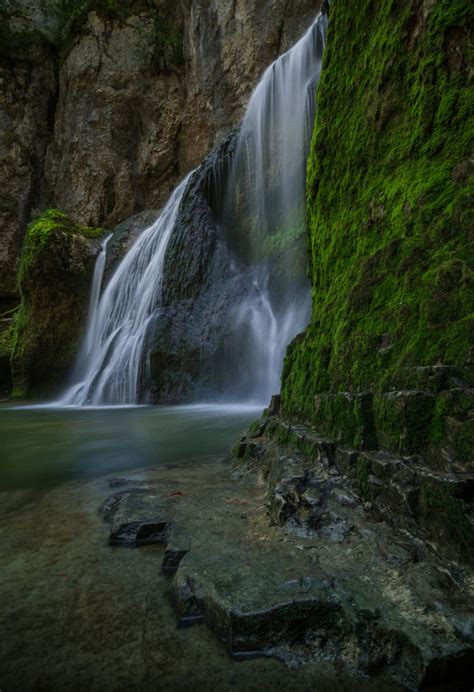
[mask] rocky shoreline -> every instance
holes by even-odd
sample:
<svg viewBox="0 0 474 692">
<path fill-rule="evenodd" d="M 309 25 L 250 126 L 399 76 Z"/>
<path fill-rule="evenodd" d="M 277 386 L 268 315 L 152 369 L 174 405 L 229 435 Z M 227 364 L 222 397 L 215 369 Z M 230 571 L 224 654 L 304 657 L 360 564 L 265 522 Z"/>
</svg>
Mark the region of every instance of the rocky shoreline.
<svg viewBox="0 0 474 692">
<path fill-rule="evenodd" d="M 159 479 L 136 480 L 125 478 L 113 480 L 114 493 L 101 510 L 110 525 L 110 544 L 132 547 L 153 543 L 165 544 L 161 570 L 174 574 L 169 593 L 181 623 L 205 622 L 235 657 L 274 656 L 292 666 L 317 661 L 337 661 L 349 669 L 378 680 L 379 689 L 418 689 L 468 689 L 474 656 L 473 586 L 468 554 L 455 554 L 455 547 L 435 542 L 428 527 L 408 516 L 406 499 L 413 490 L 400 469 L 407 461 L 384 453 L 361 454 L 316 437 L 314 432 L 271 415 L 256 423 L 251 432 L 240 440 L 227 463 L 160 470 Z M 358 454 L 372 464 L 365 480 L 349 472 Z M 396 468 L 397 472 L 381 491 L 380 473 L 390 474 Z M 429 470 L 426 480 L 418 471 L 420 487 L 435 477 Z M 473 478 L 464 477 L 464 488 L 472 488 Z M 434 481 L 442 484 L 454 482 L 445 476 Z M 374 488 L 370 501 L 365 488 Z"/>
</svg>

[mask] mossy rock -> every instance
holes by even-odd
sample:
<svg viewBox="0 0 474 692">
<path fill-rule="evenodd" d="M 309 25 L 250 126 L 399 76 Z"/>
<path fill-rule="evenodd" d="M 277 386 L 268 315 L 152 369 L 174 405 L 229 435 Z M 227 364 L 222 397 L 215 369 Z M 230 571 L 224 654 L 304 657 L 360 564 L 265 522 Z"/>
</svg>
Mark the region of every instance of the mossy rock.
<svg viewBox="0 0 474 692">
<path fill-rule="evenodd" d="M 450 373 L 456 373 L 467 386 L 473 384 L 472 347 L 474 332 L 474 251 L 472 217 L 472 176 L 473 104 L 469 73 L 469 27 L 474 9 L 462 0 L 439 0 L 428 7 L 420 0 L 398 3 L 388 0 L 374 4 L 367 0 L 357 4 L 356 12 L 347 2 L 332 3 L 326 54 L 318 94 L 318 111 L 308 164 L 308 216 L 311 276 L 313 291 L 313 316 L 306 333 L 289 347 L 284 367 L 282 389 L 284 415 L 317 426 L 318 418 L 331 419 L 314 408 L 315 397 L 342 392 L 370 392 L 379 397 L 400 384 L 406 391 L 425 387 L 423 380 L 430 379 L 434 394 L 449 386 Z M 403 449 L 401 424 L 380 405 L 376 432 L 380 442 L 397 452 Z M 419 434 L 413 429 L 409 450 L 425 448 L 432 433 L 428 417 L 423 413 Z M 340 412 L 341 439 L 353 436 L 353 417 Z M 445 371 L 434 371 L 442 363 Z"/>
<path fill-rule="evenodd" d="M 36 398 L 54 394 L 63 383 L 74 362 L 86 317 L 94 264 L 100 249 L 99 237 L 103 235 L 103 229 L 83 227 L 74 223 L 61 211 L 49 209 L 28 227 L 20 261 L 19 280 L 21 304 L 14 321 L 12 362 L 15 398 Z"/>
<path fill-rule="evenodd" d="M 463 505 L 463 499 L 456 497 L 456 484 L 441 481 L 438 479 L 428 477 L 422 480 L 418 499 L 419 519 L 428 525 L 432 537 L 439 543 L 454 543 L 467 549 L 467 557 L 472 556 L 474 547 L 474 536 L 473 525 L 469 520 Z"/>
<path fill-rule="evenodd" d="M 3 319 L 0 315 L 0 398 L 9 397 L 12 389 L 12 383 L 11 364 L 10 362 L 13 349 L 13 327 L 11 319 Z"/>
</svg>

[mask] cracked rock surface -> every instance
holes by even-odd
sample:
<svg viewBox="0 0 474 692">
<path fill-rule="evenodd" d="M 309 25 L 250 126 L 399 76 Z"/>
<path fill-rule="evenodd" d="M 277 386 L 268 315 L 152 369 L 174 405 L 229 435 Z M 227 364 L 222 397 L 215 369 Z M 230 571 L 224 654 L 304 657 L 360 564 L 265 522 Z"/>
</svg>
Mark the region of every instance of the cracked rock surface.
<svg viewBox="0 0 474 692">
<path fill-rule="evenodd" d="M 114 481 L 114 512 L 106 511 L 111 525 L 110 542 L 133 547 L 152 540 L 167 546 L 161 565 L 167 573 L 175 571 L 169 594 L 182 623 L 204 621 L 233 655 L 241 657 L 258 654 L 274 657 L 293 665 L 333 659 L 374 679 L 381 688 L 405 689 L 458 683 L 462 690 L 473 664 L 472 573 L 459 563 L 442 557 L 435 546 L 402 528 L 398 530 L 383 521 L 359 495 L 356 487 L 333 467 L 323 464 L 310 476 L 298 456 L 285 456 L 271 466 L 276 477 L 268 486 L 245 471 L 238 480 L 229 465 L 211 464 L 159 471 L 159 477 L 149 473 L 146 480 L 129 478 Z"/>
</svg>

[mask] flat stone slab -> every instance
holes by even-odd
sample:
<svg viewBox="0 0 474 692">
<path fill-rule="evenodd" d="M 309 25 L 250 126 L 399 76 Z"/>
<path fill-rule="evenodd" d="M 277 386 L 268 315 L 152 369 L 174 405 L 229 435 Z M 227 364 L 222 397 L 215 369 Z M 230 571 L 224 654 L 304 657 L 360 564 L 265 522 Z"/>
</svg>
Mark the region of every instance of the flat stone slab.
<svg viewBox="0 0 474 692">
<path fill-rule="evenodd" d="M 471 573 L 458 564 L 441 559 L 435 548 L 404 531 L 399 531 L 377 519 L 349 488 L 343 478 L 323 470 L 315 483 L 303 495 L 314 517 L 314 506 L 321 505 L 318 523 L 313 528 L 289 521 L 280 527 L 270 518 L 267 486 L 235 478 L 229 466 L 215 463 L 157 470 L 134 482 L 133 476 L 113 482 L 114 498 L 106 513 L 111 521 L 110 542 L 116 545 L 138 546 L 145 542 L 165 543 L 162 570 L 174 574 L 169 594 L 182 622 L 204 621 L 236 656 L 273 655 L 292 664 L 335 658 L 358 670 L 408 688 L 466 679 L 474 664 L 474 580 Z M 294 473 L 298 464 L 289 465 Z"/>
</svg>

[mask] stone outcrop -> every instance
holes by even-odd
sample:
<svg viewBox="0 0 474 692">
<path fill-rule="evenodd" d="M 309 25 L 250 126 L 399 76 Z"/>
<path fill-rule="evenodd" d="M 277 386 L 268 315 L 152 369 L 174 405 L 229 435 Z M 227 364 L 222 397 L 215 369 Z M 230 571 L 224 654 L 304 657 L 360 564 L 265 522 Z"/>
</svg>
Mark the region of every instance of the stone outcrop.
<svg viewBox="0 0 474 692">
<path fill-rule="evenodd" d="M 163 293 L 160 306 L 149 330 L 145 347 L 149 367 L 143 382 L 144 393 L 155 403 L 173 403 L 216 396 L 224 386 L 228 370 L 225 366 L 225 358 L 238 358 L 238 353 L 225 352 L 225 345 L 236 326 L 235 303 L 254 290 L 248 271 L 236 257 L 231 257 L 229 247 L 223 236 L 224 231 L 218 222 L 215 205 L 233 154 L 237 132 L 233 132 L 207 157 L 191 177 L 181 203 L 175 227 L 166 254 L 163 281 Z M 245 367 L 242 362 L 240 385 L 245 386 Z"/>
<path fill-rule="evenodd" d="M 99 238 L 104 234 L 103 229 L 82 227 L 71 222 L 69 218 L 56 210 L 49 210 L 29 227 L 21 258 L 19 285 L 22 299 L 20 307 L 14 318 L 12 364 L 14 390 L 12 395 L 17 398 L 50 396 L 58 393 L 58 389 L 63 386 L 76 358 L 81 337 L 85 327 L 90 290 L 95 261 L 100 250 Z"/>
</svg>

